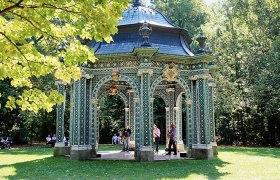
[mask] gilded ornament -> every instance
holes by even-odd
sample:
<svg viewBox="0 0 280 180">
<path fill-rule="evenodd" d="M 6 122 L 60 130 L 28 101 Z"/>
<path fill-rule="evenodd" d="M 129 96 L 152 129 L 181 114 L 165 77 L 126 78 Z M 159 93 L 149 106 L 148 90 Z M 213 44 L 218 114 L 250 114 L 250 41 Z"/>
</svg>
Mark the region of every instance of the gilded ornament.
<svg viewBox="0 0 280 180">
<path fill-rule="evenodd" d="M 163 77 L 166 78 L 167 81 L 169 82 L 173 81 L 178 78 L 179 72 L 177 67 L 172 63 L 168 65 L 163 68 Z"/>
</svg>

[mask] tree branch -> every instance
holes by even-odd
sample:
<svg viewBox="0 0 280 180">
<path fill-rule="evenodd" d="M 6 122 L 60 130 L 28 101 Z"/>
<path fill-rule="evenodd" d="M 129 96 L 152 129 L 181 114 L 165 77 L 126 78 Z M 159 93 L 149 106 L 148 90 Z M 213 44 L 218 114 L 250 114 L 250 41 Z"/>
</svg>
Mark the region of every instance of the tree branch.
<svg viewBox="0 0 280 180">
<path fill-rule="evenodd" d="M 25 20 L 30 23 L 33 27 L 40 31 L 44 34 L 48 35 L 54 38 L 54 39 L 61 38 L 50 34 L 47 32 L 42 30 L 38 27 L 30 20 L 23 16 L 13 12 L 13 14 Z M 38 24 L 37 21 L 36 23 Z"/>
<path fill-rule="evenodd" d="M 15 47 L 20 53 L 24 58 L 26 61 L 28 65 L 31 76 L 32 76 L 31 65 L 30 67 L 29 61 L 24 54 L 19 48 L 7 35 L 2 32 L 0 32 L 0 34 L 1 34 Z"/>
<path fill-rule="evenodd" d="M 19 5 L 24 1 L 22 0 L 21 0 L 12 6 L 6 8 L 0 11 L 0 14 L 2 14 L 11 10 L 15 8 L 23 8 L 23 7 Z"/>
<path fill-rule="evenodd" d="M 0 14 L 6 13 L 6 12 L 10 11 L 15 8 L 31 8 L 29 9 L 41 8 L 58 9 L 64 11 L 75 14 L 80 14 L 81 12 L 69 10 L 68 8 L 73 7 L 75 7 L 76 4 L 72 5 L 73 6 L 59 7 L 55 6 L 51 4 L 42 4 L 42 6 L 32 5 L 28 5 L 20 4 L 25 0 L 21 0 L 15 4 L 0 11 Z"/>
<path fill-rule="evenodd" d="M 67 9 L 68 7 L 63 7 L 65 8 L 61 7 L 58 7 L 51 4 L 42 4 L 42 8 L 43 8 L 58 9 L 64 11 L 75 14 L 79 14 L 82 12 L 74 11 Z M 70 7 L 72 6 L 68 6 Z"/>
</svg>

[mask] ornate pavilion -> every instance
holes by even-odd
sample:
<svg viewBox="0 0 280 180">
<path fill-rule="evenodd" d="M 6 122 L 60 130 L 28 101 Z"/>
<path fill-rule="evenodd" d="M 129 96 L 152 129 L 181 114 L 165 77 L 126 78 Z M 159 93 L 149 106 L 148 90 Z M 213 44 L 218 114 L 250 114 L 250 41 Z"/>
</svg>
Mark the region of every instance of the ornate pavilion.
<svg viewBox="0 0 280 180">
<path fill-rule="evenodd" d="M 214 84 L 209 63 L 214 57 L 208 52 L 203 50 L 205 37 L 199 35 L 198 40 L 202 49 L 196 54 L 190 50 L 191 38 L 187 31 L 173 24 L 157 10 L 142 6 L 138 0 L 134 0 L 132 6 L 123 12 L 123 16 L 118 25 L 118 34 L 113 36 L 114 42 L 108 43 L 91 41 L 86 44 L 93 49 L 97 58 L 96 63 L 81 67 L 83 74 L 82 78 L 78 81 L 73 82 L 70 92 L 70 158 L 76 160 L 82 160 L 97 156 L 99 132 L 98 126 L 99 100 L 108 93 L 121 97 L 125 104 L 125 124 L 129 124 L 132 131 L 130 142 L 134 148 L 135 160 L 140 161 L 154 161 L 153 140 L 153 102 L 155 97 L 159 97 L 164 100 L 166 107 L 166 129 L 168 130 L 171 123 L 175 124 L 177 129 L 177 145 L 180 152 L 187 152 L 188 157 L 203 159 L 211 159 L 217 151 L 217 145 L 215 141 L 215 132 L 213 100 L 213 88 Z M 65 103 L 57 106 L 56 132 L 57 140 L 54 151 L 54 156 L 65 155 L 68 147 L 64 147 L 63 141 L 64 133 L 64 115 Z M 63 84 L 57 83 L 59 92 L 65 95 L 65 88 Z M 182 104 L 186 107 L 186 121 L 182 120 Z M 186 142 L 183 144 L 183 125 L 185 121 Z"/>
</svg>

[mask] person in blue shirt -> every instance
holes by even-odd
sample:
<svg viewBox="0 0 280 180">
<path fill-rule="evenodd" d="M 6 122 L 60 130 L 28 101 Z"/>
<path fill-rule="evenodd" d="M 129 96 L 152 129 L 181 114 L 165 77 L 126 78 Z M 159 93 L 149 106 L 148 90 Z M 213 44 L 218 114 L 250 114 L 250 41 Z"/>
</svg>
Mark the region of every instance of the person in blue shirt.
<svg viewBox="0 0 280 180">
<path fill-rule="evenodd" d="M 168 148 L 168 153 L 165 155 L 171 155 L 171 146 L 173 147 L 174 151 L 174 155 L 177 155 L 176 140 L 177 140 L 176 131 L 175 125 L 172 123 L 170 125 L 170 129 L 169 134 L 170 136 Z"/>
<path fill-rule="evenodd" d="M 115 144 L 113 145 L 117 144 L 118 138 L 116 135 L 116 132 L 112 138 L 112 144 Z"/>
</svg>

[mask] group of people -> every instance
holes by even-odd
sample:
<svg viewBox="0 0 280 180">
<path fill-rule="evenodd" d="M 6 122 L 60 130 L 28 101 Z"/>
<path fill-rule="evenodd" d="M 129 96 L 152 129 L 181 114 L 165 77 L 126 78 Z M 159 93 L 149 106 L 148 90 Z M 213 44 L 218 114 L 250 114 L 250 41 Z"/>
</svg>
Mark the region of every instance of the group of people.
<svg viewBox="0 0 280 180">
<path fill-rule="evenodd" d="M 131 133 L 131 131 L 128 125 L 127 124 L 123 132 L 121 131 L 119 131 L 119 136 L 116 135 L 116 132 L 112 138 L 112 144 L 123 144 L 123 151 L 125 151 L 129 152 L 129 144 Z M 173 147 L 174 153 L 174 155 L 177 155 L 177 151 L 176 142 L 177 139 L 176 134 L 176 129 L 174 124 L 172 123 L 171 122 L 169 133 L 168 131 L 169 136 L 168 153 L 165 155 L 171 155 L 171 151 L 172 151 L 171 147 Z M 155 153 L 159 154 L 158 153 L 159 149 L 159 142 L 161 133 L 159 128 L 158 128 L 156 124 L 154 124 L 153 133 L 155 148 Z"/>
<path fill-rule="evenodd" d="M 172 152 L 171 146 L 173 147 L 174 151 L 174 155 L 177 155 L 177 151 L 176 140 L 177 142 L 176 130 L 175 126 L 172 122 L 170 125 L 170 129 L 168 133 L 169 137 L 168 149 L 168 153 L 165 155 L 171 155 L 171 150 Z M 160 137 L 160 129 L 156 126 L 158 125 L 154 124 L 153 134 L 155 147 L 155 151 L 158 155 L 158 149 Z"/>
<path fill-rule="evenodd" d="M 46 144 L 51 144 L 51 145 L 53 148 L 56 142 L 56 134 L 53 134 L 53 136 L 49 135 L 46 137 Z"/>
<path fill-rule="evenodd" d="M 46 144 L 51 144 L 52 147 L 54 147 L 56 142 L 56 134 L 53 134 L 53 136 L 49 135 L 46 137 Z M 64 136 L 63 141 L 64 145 L 67 146 L 68 146 L 69 142 L 69 139 L 68 138 Z"/>
<path fill-rule="evenodd" d="M 117 144 L 123 144 L 122 131 L 119 131 L 118 133 L 118 137 L 116 133 L 115 132 L 112 138 L 112 144 L 116 145 Z"/>
<path fill-rule="evenodd" d="M 119 132 L 118 137 L 115 132 L 114 136 L 112 138 L 112 144 L 123 144 L 123 151 L 125 151 L 129 152 L 129 145 L 131 133 L 131 131 L 128 125 L 126 125 L 124 130 Z M 170 129 L 168 133 L 169 137 L 168 149 L 168 153 L 165 155 L 171 155 L 171 151 L 172 151 L 171 147 L 173 147 L 174 151 L 174 155 L 177 155 L 177 151 L 176 142 L 177 139 L 176 134 L 176 129 L 174 124 L 172 122 L 170 125 Z M 159 128 L 158 128 L 156 124 L 154 124 L 153 133 L 155 148 L 155 153 L 159 154 L 158 153 L 159 149 L 159 142 L 161 133 Z M 54 133 L 53 136 L 49 135 L 46 138 L 46 144 L 51 144 L 53 148 L 56 142 L 56 136 Z M 68 138 L 67 140 L 64 136 L 64 142 L 65 146 L 68 146 Z"/>
</svg>

